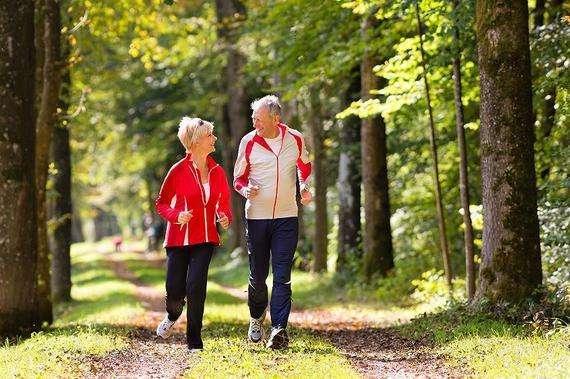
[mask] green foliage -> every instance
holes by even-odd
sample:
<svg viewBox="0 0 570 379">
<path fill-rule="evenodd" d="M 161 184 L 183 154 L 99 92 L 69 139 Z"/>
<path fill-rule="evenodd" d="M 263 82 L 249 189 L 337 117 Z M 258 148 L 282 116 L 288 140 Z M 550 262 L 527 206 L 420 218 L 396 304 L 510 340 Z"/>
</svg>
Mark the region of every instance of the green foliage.
<svg viewBox="0 0 570 379">
<path fill-rule="evenodd" d="M 247 17 L 235 32 L 235 43 L 231 46 L 246 58 L 243 80 L 250 98 L 276 92 L 283 97 L 287 123 L 307 133 L 315 121 L 324 129 L 325 159 L 329 214 L 329 267 L 334 266 L 337 228 L 337 160 L 342 147 L 338 138 L 342 125 L 339 118 L 355 115 L 362 118 L 381 113 L 387 126 L 388 166 L 396 271 L 386 279 L 375 282 L 375 299 L 387 301 L 409 296 L 425 284 L 424 291 L 438 291 L 437 277 L 422 278 L 422 274 L 441 270 L 425 98 L 419 56 L 415 1 L 377 0 L 338 1 L 274 0 L 268 2 L 244 1 Z M 184 114 L 195 115 L 215 121 L 218 134 L 225 128 L 227 95 L 221 92 L 226 57 L 217 33 L 218 24 L 214 2 L 203 1 L 123 0 L 119 2 L 72 0 L 68 12 L 71 19 L 67 32 L 85 14 L 87 20 L 70 34 L 73 98 L 69 123 L 72 133 L 74 196 L 76 208 L 84 218 L 92 217 L 99 209 L 116 214 L 123 230 L 137 231 L 143 214 L 152 210 L 152 201 L 166 169 L 184 153 L 176 137 L 177 122 Z M 438 137 L 440 169 L 453 271 L 461 278 L 464 268 L 463 222 L 460 212 L 458 154 L 456 138 L 451 60 L 458 52 L 461 63 L 472 216 L 475 223 L 475 243 L 480 248 L 482 221 L 478 131 L 479 91 L 474 30 L 474 0 L 461 1 L 457 9 L 442 0 L 420 0 L 429 81 Z M 541 216 L 545 272 L 548 279 L 562 281 L 566 272 L 560 224 L 568 196 L 568 128 L 564 128 L 568 114 L 567 67 L 568 22 L 558 16 L 552 24 L 533 30 L 531 40 L 536 108 L 555 86 L 555 126 L 545 135 L 543 111 L 537 108 L 537 138 L 536 150 L 539 197 L 557 206 L 558 211 L 544 211 Z M 365 46 L 378 58 L 375 70 L 383 83 L 373 99 L 346 104 L 346 90 L 358 69 Z M 312 206 L 305 208 L 305 238 L 299 243 L 300 266 L 306 266 L 312 255 L 311 236 L 315 223 Z M 363 287 L 355 278 L 361 264 L 357 256 L 351 256 L 346 277 L 338 279 L 357 292 Z M 372 13 L 378 22 L 371 32 L 371 44 L 364 46 L 361 30 L 362 20 Z M 459 30 L 458 40 L 454 42 L 453 29 Z"/>
<path fill-rule="evenodd" d="M 539 209 L 539 218 L 541 226 L 541 247 L 543 266 L 546 282 L 555 286 L 564 286 L 568 287 L 570 283 L 570 256 L 568 253 L 570 250 L 570 232 L 569 228 L 570 222 L 570 209 L 567 205 L 561 204 L 557 206 L 549 203 L 544 203 Z"/>
</svg>

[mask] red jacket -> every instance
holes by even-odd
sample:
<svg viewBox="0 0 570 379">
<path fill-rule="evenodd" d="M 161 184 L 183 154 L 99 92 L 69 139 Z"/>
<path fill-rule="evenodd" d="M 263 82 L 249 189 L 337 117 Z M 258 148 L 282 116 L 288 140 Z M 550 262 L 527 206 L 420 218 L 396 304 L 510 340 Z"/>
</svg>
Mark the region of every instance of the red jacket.
<svg viewBox="0 0 570 379">
<path fill-rule="evenodd" d="M 157 213 L 167 221 L 164 244 L 165 247 L 194 245 L 208 242 L 219 245 L 220 240 L 216 226 L 217 216 L 226 215 L 231 223 L 232 217 L 230 198 L 230 189 L 225 172 L 222 167 L 218 165 L 212 157 L 208 156 L 207 161 L 210 190 L 209 200 L 205 204 L 205 194 L 199 172 L 189 153 L 184 158 L 172 166 L 165 178 L 155 203 Z M 181 225 L 178 222 L 179 213 L 188 210 L 193 210 L 193 215 L 188 223 Z"/>
</svg>

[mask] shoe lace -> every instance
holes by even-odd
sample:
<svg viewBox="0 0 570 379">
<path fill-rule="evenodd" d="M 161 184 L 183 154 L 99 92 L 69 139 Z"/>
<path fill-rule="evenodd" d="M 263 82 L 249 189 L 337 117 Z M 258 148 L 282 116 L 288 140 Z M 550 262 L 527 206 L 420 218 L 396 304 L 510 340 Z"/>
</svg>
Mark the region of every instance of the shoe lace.
<svg viewBox="0 0 570 379">
<path fill-rule="evenodd" d="M 250 327 L 252 331 L 258 332 L 261 328 L 261 321 L 257 319 L 253 319 L 253 317 L 250 321 Z"/>
</svg>

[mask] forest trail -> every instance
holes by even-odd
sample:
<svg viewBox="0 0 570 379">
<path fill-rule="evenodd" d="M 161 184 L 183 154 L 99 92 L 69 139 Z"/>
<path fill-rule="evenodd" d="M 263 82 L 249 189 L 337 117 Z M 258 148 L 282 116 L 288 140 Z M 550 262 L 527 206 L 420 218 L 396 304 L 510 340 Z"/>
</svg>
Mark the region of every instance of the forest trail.
<svg viewBox="0 0 570 379">
<path fill-rule="evenodd" d="M 416 341 L 405 339 L 385 325 L 386 320 L 376 320 L 353 312 L 349 314 L 316 309 L 296 309 L 294 305 L 289 321 L 293 329 L 301 329 L 320 339 L 327 341 L 336 347 L 348 360 L 356 372 L 362 377 L 389 378 L 418 378 L 465 377 L 465 373 L 444 364 L 444 357 L 433 354 L 425 341 Z M 105 253 L 106 263 L 120 279 L 127 281 L 135 286 L 137 298 L 145 310 L 144 314 L 130 321 L 128 326 L 132 328 L 129 338 L 129 348 L 113 352 L 101 358 L 93 358 L 85 375 L 89 377 L 141 377 L 164 378 L 180 377 L 200 359 L 200 354 L 188 353 L 185 343 L 185 328 L 186 322 L 185 311 L 175 326 L 175 330 L 169 339 L 163 340 L 157 337 L 155 333 L 156 326 L 164 316 L 164 293 L 154 287 L 145 284 L 135 275 L 119 257 L 119 253 Z M 141 262 L 151 267 L 164 267 L 164 257 L 160 255 L 138 253 Z M 219 286 L 226 294 L 241 301 L 246 301 L 248 295 L 241 289 L 225 286 Z M 244 340 L 247 326 L 244 322 L 243 326 Z M 206 310 L 209 305 L 206 299 Z"/>
<path fill-rule="evenodd" d="M 118 278 L 129 282 L 136 287 L 136 296 L 145 310 L 144 314 L 132 320 L 128 325 L 132 327 L 132 331 L 129 335 L 129 348 L 113 352 L 102 358 L 94 358 L 90 365 L 90 369 L 86 376 L 93 377 L 139 377 L 164 378 L 181 377 L 189 365 L 192 358 L 189 354 L 185 344 L 185 313 L 182 317 L 184 322 L 175 323 L 174 330 L 169 339 L 165 340 L 158 337 L 155 332 L 156 327 L 164 316 L 164 295 L 152 287 L 145 284 L 130 271 L 124 262 L 116 258 L 118 253 L 106 254 L 106 263 L 114 271 Z M 142 253 L 140 258 L 145 259 Z"/>
</svg>

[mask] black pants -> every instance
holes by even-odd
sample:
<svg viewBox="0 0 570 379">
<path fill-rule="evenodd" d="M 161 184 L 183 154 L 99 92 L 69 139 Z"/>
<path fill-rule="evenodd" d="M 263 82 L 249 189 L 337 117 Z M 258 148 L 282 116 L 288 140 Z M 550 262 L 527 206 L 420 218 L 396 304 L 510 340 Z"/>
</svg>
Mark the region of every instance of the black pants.
<svg viewBox="0 0 570 379">
<path fill-rule="evenodd" d="M 190 246 L 176 247 L 166 247 L 168 257 L 167 262 L 166 295 L 166 310 L 171 321 L 177 320 L 181 314 L 185 303 L 185 296 L 188 302 L 187 311 L 187 342 L 189 348 L 203 348 L 203 343 L 201 337 L 202 322 L 206 295 L 208 270 L 214 247 L 211 243 Z"/>
</svg>

